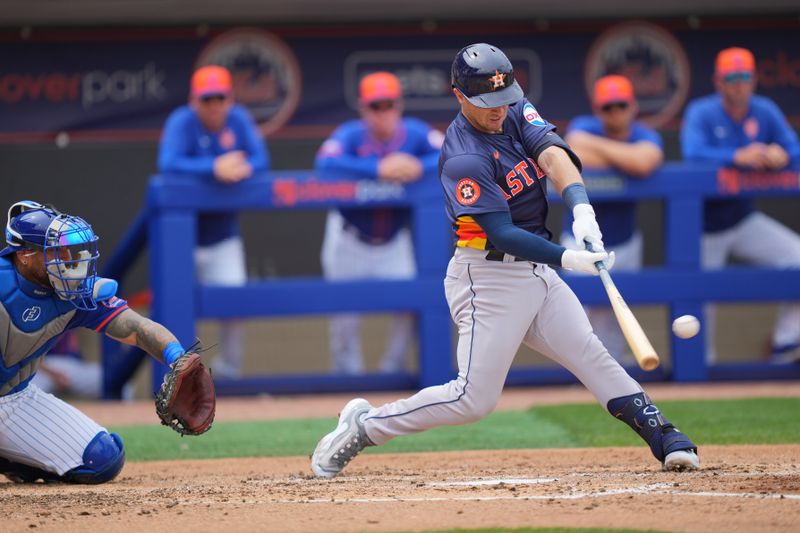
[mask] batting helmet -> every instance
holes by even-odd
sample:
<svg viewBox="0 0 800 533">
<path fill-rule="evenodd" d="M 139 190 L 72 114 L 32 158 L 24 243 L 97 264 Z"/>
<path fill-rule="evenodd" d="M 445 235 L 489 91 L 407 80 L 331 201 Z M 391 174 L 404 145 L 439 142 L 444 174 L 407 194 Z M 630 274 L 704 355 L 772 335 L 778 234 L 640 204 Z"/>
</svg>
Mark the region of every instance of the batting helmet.
<svg viewBox="0 0 800 533">
<path fill-rule="evenodd" d="M 54 208 L 30 201 L 16 202 L 9 210 L 6 231 L 6 241 L 8 245 L 0 254 L 7 255 L 15 251 L 29 249 L 42 252 L 45 266 L 50 282 L 57 295 L 62 299 L 70 302 L 78 309 L 89 310 L 97 308 L 93 293 L 96 276 L 96 265 L 99 254 L 97 244 L 98 238 L 88 223 L 79 217 L 63 214 Z"/>
<path fill-rule="evenodd" d="M 492 45 L 484 43 L 476 43 L 463 48 L 458 52 L 452 65 L 451 74 L 451 85 L 456 88 L 474 105 L 481 108 L 489 108 L 514 104 L 525 95 L 514 77 L 513 66 L 505 54 L 498 48 Z"/>
</svg>

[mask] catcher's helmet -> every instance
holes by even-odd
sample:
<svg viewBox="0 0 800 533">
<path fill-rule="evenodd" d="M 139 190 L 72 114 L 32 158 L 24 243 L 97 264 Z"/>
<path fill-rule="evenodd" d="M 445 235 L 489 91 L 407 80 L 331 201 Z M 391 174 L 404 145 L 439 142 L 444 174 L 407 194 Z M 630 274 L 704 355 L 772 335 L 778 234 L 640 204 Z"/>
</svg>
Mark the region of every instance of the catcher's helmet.
<svg viewBox="0 0 800 533">
<path fill-rule="evenodd" d="M 0 254 L 7 255 L 15 251 L 28 249 L 42 252 L 47 273 L 51 284 L 57 295 L 62 299 L 70 302 L 78 309 L 90 310 L 96 308 L 93 292 L 96 276 L 96 263 L 99 256 L 97 244 L 98 238 L 88 223 L 79 217 L 63 214 L 54 208 L 31 201 L 16 202 L 9 210 L 6 231 L 6 241 L 8 245 Z"/>
<path fill-rule="evenodd" d="M 458 52 L 452 65 L 451 74 L 452 86 L 456 88 L 474 105 L 481 108 L 492 108 L 515 103 L 525 95 L 518 83 L 514 78 L 512 65 L 505 54 L 498 48 L 492 45 L 484 43 L 476 43 L 463 48 Z"/>
</svg>

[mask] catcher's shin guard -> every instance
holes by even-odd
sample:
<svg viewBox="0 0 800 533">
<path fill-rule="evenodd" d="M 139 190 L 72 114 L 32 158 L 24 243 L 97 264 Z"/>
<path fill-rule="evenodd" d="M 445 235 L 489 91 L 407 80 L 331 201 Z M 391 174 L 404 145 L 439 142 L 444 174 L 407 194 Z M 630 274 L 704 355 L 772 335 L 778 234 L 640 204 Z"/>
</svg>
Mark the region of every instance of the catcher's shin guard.
<svg viewBox="0 0 800 533">
<path fill-rule="evenodd" d="M 695 469 L 699 467 L 699 459 L 697 459 L 697 446 L 685 435 L 676 428 L 673 424 L 663 417 L 658 408 L 645 393 L 638 393 L 633 395 L 612 399 L 607 403 L 607 409 L 612 415 L 626 423 L 649 444 L 652 454 L 661 462 L 665 469 L 675 470 L 686 469 Z"/>
</svg>

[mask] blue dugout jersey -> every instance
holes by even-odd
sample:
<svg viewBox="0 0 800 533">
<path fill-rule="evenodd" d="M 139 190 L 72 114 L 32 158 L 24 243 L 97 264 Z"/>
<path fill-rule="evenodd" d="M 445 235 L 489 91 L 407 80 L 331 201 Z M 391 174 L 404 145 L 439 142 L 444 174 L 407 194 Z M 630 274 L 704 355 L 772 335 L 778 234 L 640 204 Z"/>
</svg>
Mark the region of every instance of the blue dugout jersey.
<svg viewBox="0 0 800 533">
<path fill-rule="evenodd" d="M 216 181 L 213 172 L 213 164 L 216 157 L 230 151 L 244 151 L 254 172 L 267 170 L 269 166 L 269 157 L 265 142 L 260 138 L 258 130 L 248 111 L 243 106 L 236 104 L 231 107 L 225 126 L 220 132 L 207 132 L 192 107 L 188 105 L 181 106 L 170 114 L 163 130 L 159 148 L 158 165 L 160 173 L 190 174 L 200 179 Z M 239 234 L 238 220 L 235 213 L 205 213 L 198 217 L 197 239 L 199 245 L 210 245 Z"/>
<path fill-rule="evenodd" d="M 8 254 L 0 257 L 0 355 L 2 359 L 0 366 L 0 396 L 12 394 L 25 388 L 39 367 L 42 358 L 56 343 L 64 331 L 80 327 L 102 332 L 114 318 L 128 308 L 126 301 L 113 297 L 106 301 L 100 302 L 95 310 L 88 311 L 78 310 L 70 303 L 59 298 L 51 289 L 47 289 L 25 279 L 16 270 Z"/>
<path fill-rule="evenodd" d="M 418 118 L 406 117 L 401 120 L 393 137 L 384 143 L 371 135 L 363 120 L 354 120 L 341 124 L 321 146 L 316 156 L 315 167 L 321 179 L 377 180 L 378 164 L 381 158 L 396 152 L 402 152 L 415 156 L 421 161 L 424 175 L 432 174 L 436 170 L 443 138 L 443 134 Z M 407 210 L 390 208 L 368 209 L 349 208 L 339 210 L 347 224 L 351 225 L 365 242 L 380 243 L 390 240 L 403 227 L 408 223 L 409 215 Z"/>
<path fill-rule="evenodd" d="M 456 246 L 490 250 L 496 249 L 472 215 L 504 211 L 509 212 L 514 225 L 550 241 L 552 235 L 545 225 L 549 207 L 546 195 L 545 175 L 536 162 L 542 151 L 551 146 L 558 146 L 566 150 L 580 170 L 580 162 L 555 131 L 555 126 L 543 119 L 527 99 L 522 99 L 510 107 L 501 134 L 488 134 L 476 130 L 460 112 L 447 130 L 439 164 L 441 182 L 446 196 L 448 217 L 453 225 Z"/>
<path fill-rule="evenodd" d="M 687 161 L 710 162 L 723 166 L 733 166 L 734 152 L 739 148 L 754 142 L 779 144 L 787 151 L 791 159 L 790 166 L 796 169 L 800 166 L 800 143 L 797 136 L 776 104 L 771 99 L 757 95 L 751 96 L 749 112 L 741 122 L 736 122 L 725 112 L 720 94 L 714 94 L 696 99 L 689 103 L 683 121 L 681 133 L 681 145 L 683 158 Z M 704 231 L 709 232 L 718 232 L 732 227 L 754 210 L 752 198 L 726 198 L 706 200 L 704 212 Z"/>
<path fill-rule="evenodd" d="M 628 201 L 602 202 L 593 205 L 597 220 L 603 235 L 603 241 L 606 247 L 616 246 L 626 242 L 633 236 L 636 228 L 636 202 Z M 629 137 L 623 141 L 631 144 L 643 141 L 651 142 L 663 150 L 663 142 L 659 133 L 639 121 L 632 121 Z M 591 115 L 583 115 L 571 120 L 566 133 L 573 131 L 583 131 L 598 136 L 607 137 L 604 131 L 602 122 L 598 117 Z M 569 211 L 565 210 L 563 221 L 564 232 L 571 233 L 572 215 Z"/>
</svg>

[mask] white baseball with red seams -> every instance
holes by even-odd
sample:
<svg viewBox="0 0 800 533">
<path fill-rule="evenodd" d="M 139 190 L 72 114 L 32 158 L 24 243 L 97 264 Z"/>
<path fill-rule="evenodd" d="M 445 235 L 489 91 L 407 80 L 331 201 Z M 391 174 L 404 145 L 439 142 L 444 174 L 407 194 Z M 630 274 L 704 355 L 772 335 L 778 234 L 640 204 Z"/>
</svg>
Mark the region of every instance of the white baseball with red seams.
<svg viewBox="0 0 800 533">
<path fill-rule="evenodd" d="M 700 330 L 700 322 L 694 315 L 682 315 L 674 320 L 672 324 L 672 332 L 678 337 L 684 339 L 688 339 L 697 335 Z"/>
</svg>

